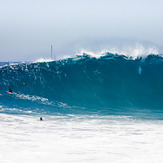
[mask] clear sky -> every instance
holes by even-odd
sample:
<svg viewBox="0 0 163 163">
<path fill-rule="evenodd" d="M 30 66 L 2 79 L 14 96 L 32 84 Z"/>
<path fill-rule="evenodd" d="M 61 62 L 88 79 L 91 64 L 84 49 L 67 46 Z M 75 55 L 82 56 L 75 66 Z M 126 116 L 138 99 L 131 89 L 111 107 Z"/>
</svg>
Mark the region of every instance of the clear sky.
<svg viewBox="0 0 163 163">
<path fill-rule="evenodd" d="M 54 45 L 54 50 L 58 58 L 76 52 L 72 50 L 77 43 L 79 48 L 84 48 L 83 41 L 85 45 L 89 45 L 93 47 L 98 47 L 99 42 L 105 42 L 113 40 L 112 45 L 115 40 L 133 40 L 148 41 L 163 47 L 163 0 L 0 0 L 0 61 L 14 61 L 31 60 L 43 57 L 47 59 L 50 55 L 50 45 Z"/>
</svg>

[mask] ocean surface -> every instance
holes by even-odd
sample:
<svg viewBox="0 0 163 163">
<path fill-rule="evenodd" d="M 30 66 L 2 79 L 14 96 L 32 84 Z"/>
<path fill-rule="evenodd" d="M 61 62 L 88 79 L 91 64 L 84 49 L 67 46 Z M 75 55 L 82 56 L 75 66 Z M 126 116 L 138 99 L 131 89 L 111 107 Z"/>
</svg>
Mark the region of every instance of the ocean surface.
<svg viewBox="0 0 163 163">
<path fill-rule="evenodd" d="M 62 60 L 46 62 L 26 63 L 14 63 L 0 62 L 0 69 L 0 162 L 5 163 L 22 163 L 30 162 L 34 163 L 69 162 L 79 162 L 88 163 L 92 162 L 101 163 L 106 163 L 110 162 L 115 163 L 163 163 L 163 96 L 163 59 L 161 55 L 149 55 L 145 57 L 139 57 L 135 59 L 116 54 L 107 53 L 98 58 L 85 54 Z M 9 87 L 16 94 L 7 94 Z M 41 116 L 44 121 L 39 121 Z"/>
</svg>

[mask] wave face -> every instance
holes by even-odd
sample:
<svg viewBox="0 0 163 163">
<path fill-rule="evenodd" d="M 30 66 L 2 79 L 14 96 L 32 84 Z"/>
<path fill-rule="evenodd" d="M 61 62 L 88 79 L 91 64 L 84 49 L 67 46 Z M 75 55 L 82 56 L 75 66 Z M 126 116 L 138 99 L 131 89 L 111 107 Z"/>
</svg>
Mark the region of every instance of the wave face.
<svg viewBox="0 0 163 163">
<path fill-rule="evenodd" d="M 152 110 L 162 110 L 163 106 L 163 58 L 155 55 L 150 55 L 145 58 L 130 59 L 124 56 L 114 55 L 110 53 L 106 53 L 106 55 L 99 58 L 95 58 L 85 54 L 77 57 L 59 61 L 36 63 L 27 63 L 3 67 L 0 70 L 0 88 L 1 86 L 0 98 L 1 112 L 9 112 L 6 108 L 14 108 L 18 109 L 17 113 L 22 112 L 19 110 L 34 111 L 36 112 L 41 110 L 45 112 L 65 112 L 70 111 L 79 112 L 87 112 L 87 111 L 99 113 L 103 111 L 107 113 L 123 112 L 125 110 L 147 109 Z M 19 95 L 10 95 L 5 92 L 10 88 L 15 92 L 19 91 Z"/>
</svg>

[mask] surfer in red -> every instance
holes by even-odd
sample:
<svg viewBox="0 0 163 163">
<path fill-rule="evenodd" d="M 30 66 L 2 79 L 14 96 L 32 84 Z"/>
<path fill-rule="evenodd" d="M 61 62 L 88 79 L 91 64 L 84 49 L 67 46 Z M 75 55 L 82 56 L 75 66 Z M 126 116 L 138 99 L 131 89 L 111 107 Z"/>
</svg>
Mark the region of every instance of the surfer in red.
<svg viewBox="0 0 163 163">
<path fill-rule="evenodd" d="M 7 92 L 7 93 L 12 94 L 18 94 L 18 91 L 17 93 L 13 92 L 10 88 Z"/>
<path fill-rule="evenodd" d="M 9 89 L 8 93 L 9 91 L 9 93 L 13 93 L 11 89 Z"/>
</svg>

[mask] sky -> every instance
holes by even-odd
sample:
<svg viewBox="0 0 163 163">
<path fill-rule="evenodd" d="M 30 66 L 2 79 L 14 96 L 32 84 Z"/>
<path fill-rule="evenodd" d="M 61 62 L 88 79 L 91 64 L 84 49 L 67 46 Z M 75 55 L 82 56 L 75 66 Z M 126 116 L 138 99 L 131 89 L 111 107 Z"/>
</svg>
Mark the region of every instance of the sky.
<svg viewBox="0 0 163 163">
<path fill-rule="evenodd" d="M 0 61 L 30 61 L 41 58 L 50 58 L 50 46 L 52 45 L 57 59 L 59 59 L 69 55 L 72 56 L 77 53 L 82 49 L 92 51 L 95 49 L 98 51 L 108 49 L 129 49 L 129 46 L 142 50 L 144 46 L 149 50 L 151 46 L 155 51 L 162 49 L 163 45 L 163 12 L 162 8 L 163 4 L 163 0 L 27 0 L 0 0 Z"/>
</svg>

